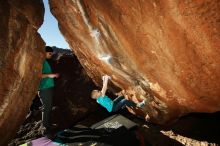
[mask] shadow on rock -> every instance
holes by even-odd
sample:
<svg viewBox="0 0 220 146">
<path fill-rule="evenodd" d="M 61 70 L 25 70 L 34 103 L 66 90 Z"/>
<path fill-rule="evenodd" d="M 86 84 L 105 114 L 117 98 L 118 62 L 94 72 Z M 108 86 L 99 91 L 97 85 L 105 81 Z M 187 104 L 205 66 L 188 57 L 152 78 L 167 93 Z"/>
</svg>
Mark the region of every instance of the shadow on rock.
<svg viewBox="0 0 220 146">
<path fill-rule="evenodd" d="M 97 107 L 96 103 L 91 101 L 93 100 L 90 97 L 91 90 L 95 88 L 95 85 L 85 72 L 75 55 L 70 56 L 69 54 L 68 56 L 64 56 L 60 59 L 58 64 L 53 68 L 55 68 L 55 72 L 59 72 L 60 76 L 55 82 L 56 86 L 55 87 L 55 94 L 53 103 L 55 107 L 55 109 L 53 112 L 53 121 L 58 124 L 59 128 L 63 129 L 68 127 L 74 123 L 78 122 L 81 119 L 87 116 L 90 112 L 94 111 Z"/>
<path fill-rule="evenodd" d="M 218 113 L 207 114 L 203 113 L 204 114 L 200 113 L 191 114 L 187 116 L 183 117 L 178 121 L 170 127 L 167 128 L 170 129 L 177 134 L 183 135 L 183 136 L 198 140 L 199 141 L 207 141 L 210 143 L 215 143 L 220 144 L 220 112 L 216 112 Z"/>
</svg>

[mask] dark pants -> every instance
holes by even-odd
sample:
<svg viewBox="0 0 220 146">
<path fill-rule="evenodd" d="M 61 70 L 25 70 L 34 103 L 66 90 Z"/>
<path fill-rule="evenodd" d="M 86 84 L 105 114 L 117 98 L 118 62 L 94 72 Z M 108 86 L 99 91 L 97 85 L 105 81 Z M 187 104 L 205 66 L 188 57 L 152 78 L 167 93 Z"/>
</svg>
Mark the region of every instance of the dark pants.
<svg viewBox="0 0 220 146">
<path fill-rule="evenodd" d="M 45 128 L 49 128 L 49 127 L 51 123 L 51 118 L 52 104 L 53 90 L 55 89 L 51 88 L 46 89 L 40 90 L 40 93 L 39 91 L 40 98 L 42 102 L 43 107 L 42 114 L 42 121 L 43 125 Z"/>
<path fill-rule="evenodd" d="M 113 107 L 112 111 L 115 112 L 119 110 L 125 106 L 134 107 L 137 105 L 132 101 L 126 99 L 122 96 L 119 97 L 117 97 L 117 98 L 113 100 Z"/>
<path fill-rule="evenodd" d="M 32 102 L 31 106 L 30 107 L 30 111 L 33 112 L 37 110 L 39 110 L 42 105 L 42 103 L 39 97 L 36 95 Z"/>
</svg>

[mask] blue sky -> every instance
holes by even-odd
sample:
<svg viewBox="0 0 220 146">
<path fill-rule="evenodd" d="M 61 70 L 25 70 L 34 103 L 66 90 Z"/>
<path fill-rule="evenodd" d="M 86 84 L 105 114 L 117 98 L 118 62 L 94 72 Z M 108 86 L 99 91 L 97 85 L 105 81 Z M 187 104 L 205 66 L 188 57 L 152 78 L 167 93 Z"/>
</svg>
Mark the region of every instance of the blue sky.
<svg viewBox="0 0 220 146">
<path fill-rule="evenodd" d="M 59 48 L 69 49 L 70 48 L 68 44 L 65 40 L 63 36 L 62 35 L 59 30 L 57 21 L 53 15 L 51 13 L 49 7 L 48 0 L 43 0 L 45 8 L 45 13 L 44 20 L 43 24 L 38 31 L 41 35 L 41 36 L 44 40 L 45 41 L 47 46 L 55 46 Z"/>
</svg>

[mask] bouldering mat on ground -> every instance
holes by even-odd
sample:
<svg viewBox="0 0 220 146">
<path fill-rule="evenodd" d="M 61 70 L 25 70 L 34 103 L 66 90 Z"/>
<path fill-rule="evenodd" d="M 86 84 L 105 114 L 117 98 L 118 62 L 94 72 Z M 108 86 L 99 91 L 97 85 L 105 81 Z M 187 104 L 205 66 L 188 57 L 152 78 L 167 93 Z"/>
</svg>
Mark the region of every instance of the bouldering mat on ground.
<svg viewBox="0 0 220 146">
<path fill-rule="evenodd" d="M 19 146 L 68 146 L 66 144 L 58 143 L 60 142 L 55 142 L 51 140 L 46 137 L 42 137 L 37 139 L 36 139 L 21 145 Z"/>
<path fill-rule="evenodd" d="M 117 114 L 109 117 L 91 126 L 91 128 L 79 125 L 75 125 L 74 127 L 58 132 L 55 139 L 51 140 L 46 137 L 44 137 L 30 141 L 27 145 L 28 146 L 58 146 L 56 145 L 65 146 L 70 146 L 78 144 L 82 145 L 91 145 L 95 144 L 98 146 L 120 146 L 124 145 L 129 146 L 138 146 L 140 143 L 135 132 L 137 130 L 132 130 L 133 128 L 139 126 L 136 123 L 121 115 Z"/>
<path fill-rule="evenodd" d="M 127 130 L 128 128 L 128 130 L 138 126 L 138 124 L 121 115 L 119 114 L 115 114 L 117 115 L 113 115 L 95 124 L 90 127 L 93 129 L 99 129 L 103 128 L 108 129 L 119 129 L 117 128 L 124 126 Z"/>
<path fill-rule="evenodd" d="M 59 140 L 59 141 L 68 145 L 71 144 L 75 144 L 80 142 L 82 146 L 83 146 L 89 143 L 95 143 L 96 145 L 97 146 L 138 146 L 140 143 L 135 132 L 136 131 L 129 130 L 127 129 L 123 126 L 120 127 L 116 129 L 112 129 L 102 128 L 98 129 L 84 128 L 73 127 L 69 129 L 63 130 L 65 131 L 60 131 L 57 135 L 55 140 Z"/>
</svg>

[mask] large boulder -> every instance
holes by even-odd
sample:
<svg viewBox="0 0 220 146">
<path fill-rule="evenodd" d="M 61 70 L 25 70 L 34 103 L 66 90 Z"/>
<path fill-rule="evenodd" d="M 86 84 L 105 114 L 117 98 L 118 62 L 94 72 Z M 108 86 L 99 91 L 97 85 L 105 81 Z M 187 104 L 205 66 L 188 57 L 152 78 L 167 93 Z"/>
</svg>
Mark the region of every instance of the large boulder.
<svg viewBox="0 0 220 146">
<path fill-rule="evenodd" d="M 7 141 L 14 135 L 24 120 L 32 100 L 36 93 L 40 78 L 39 76 L 41 69 L 41 67 L 43 56 L 42 52 L 45 45 L 45 43 L 37 32 L 38 28 L 40 27 L 43 22 L 44 9 L 42 0 L 0 0 L 0 18 L 1 16 L 0 31 L 0 145 L 6 145 Z"/>
<path fill-rule="evenodd" d="M 188 113 L 195 112 L 214 112 L 220 110 L 220 33 L 220 0 L 210 0 L 190 1 L 186 0 L 172 1 L 162 0 L 158 1 L 138 0 L 129 1 L 125 0 L 66 0 L 64 1 L 50 0 L 51 11 L 57 19 L 59 23 L 60 30 L 75 53 L 88 74 L 96 84 L 101 86 L 101 75 L 106 74 L 111 75 L 113 84 L 129 93 L 134 101 L 138 98 L 142 98 L 147 100 L 147 105 L 144 110 L 130 110 L 135 114 L 139 115 L 149 121 L 162 124 L 166 123 Z"/>
</svg>

